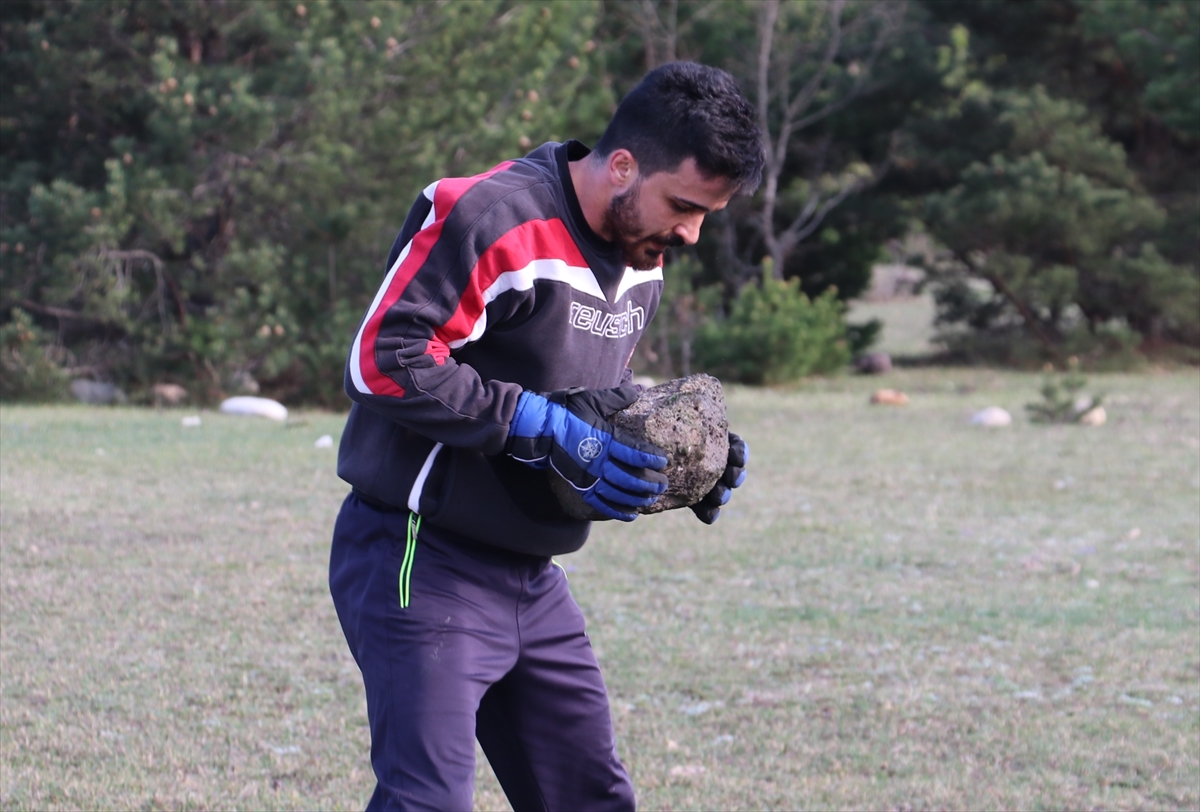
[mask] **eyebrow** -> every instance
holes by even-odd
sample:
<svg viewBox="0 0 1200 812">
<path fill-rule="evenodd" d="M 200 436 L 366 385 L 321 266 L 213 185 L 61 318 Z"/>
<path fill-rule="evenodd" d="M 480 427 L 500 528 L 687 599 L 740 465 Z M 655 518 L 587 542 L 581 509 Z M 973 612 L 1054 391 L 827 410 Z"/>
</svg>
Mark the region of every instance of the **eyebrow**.
<svg viewBox="0 0 1200 812">
<path fill-rule="evenodd" d="M 672 196 L 672 198 L 676 203 L 688 208 L 707 214 L 714 211 L 702 205 L 678 196 Z"/>
</svg>

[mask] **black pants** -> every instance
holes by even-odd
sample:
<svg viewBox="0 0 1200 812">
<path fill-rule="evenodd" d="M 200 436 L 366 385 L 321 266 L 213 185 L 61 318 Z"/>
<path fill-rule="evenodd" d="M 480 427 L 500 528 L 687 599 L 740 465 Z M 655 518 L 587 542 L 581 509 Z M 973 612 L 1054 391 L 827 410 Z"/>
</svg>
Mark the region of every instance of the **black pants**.
<svg viewBox="0 0 1200 812">
<path fill-rule="evenodd" d="M 549 559 L 487 547 L 417 521 L 409 513 L 380 511 L 351 494 L 344 503 L 335 526 L 330 567 L 330 588 L 343 630 L 363 675 L 372 740 L 371 759 L 378 782 L 367 809 L 471 810 L 477 737 L 514 810 L 630 810 L 635 806 L 631 783 L 617 755 L 605 687 L 578 608 L 570 594 L 564 573 Z"/>
</svg>

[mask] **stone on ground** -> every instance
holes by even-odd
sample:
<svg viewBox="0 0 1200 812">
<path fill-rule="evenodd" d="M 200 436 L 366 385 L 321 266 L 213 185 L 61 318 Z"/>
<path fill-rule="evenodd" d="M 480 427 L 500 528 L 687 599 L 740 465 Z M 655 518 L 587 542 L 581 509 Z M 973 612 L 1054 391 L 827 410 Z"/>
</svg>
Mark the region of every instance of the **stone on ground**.
<svg viewBox="0 0 1200 812">
<path fill-rule="evenodd" d="M 870 403 L 874 405 L 901 406 L 906 405 L 910 402 L 907 395 L 901 391 L 890 389 L 881 389 L 873 393 L 870 399 Z"/>
<path fill-rule="evenodd" d="M 886 352 L 872 352 L 861 355 L 855 362 L 855 367 L 860 373 L 867 374 L 881 374 L 889 372 L 893 369 L 891 357 Z"/>
<path fill-rule="evenodd" d="M 74 379 L 70 384 L 70 391 L 80 402 L 91 405 L 125 404 L 128 400 L 124 391 L 111 383 L 81 379 Z"/>
<path fill-rule="evenodd" d="M 1100 426 L 1105 424 L 1107 420 L 1107 415 L 1103 406 L 1096 406 L 1084 412 L 1079 418 L 1079 422 L 1084 425 L 1091 426 Z"/>
<path fill-rule="evenodd" d="M 977 412 L 972 416 L 970 422 L 974 425 L 992 428 L 999 427 L 1005 427 L 1011 425 L 1013 421 L 1010 413 L 1001 407 L 991 406 Z"/>
<path fill-rule="evenodd" d="M 251 396 L 235 396 L 222 401 L 219 407 L 219 411 L 224 414 L 248 416 L 259 416 L 282 422 L 287 420 L 288 412 L 285 406 L 278 402 L 271 399 Z"/>
</svg>

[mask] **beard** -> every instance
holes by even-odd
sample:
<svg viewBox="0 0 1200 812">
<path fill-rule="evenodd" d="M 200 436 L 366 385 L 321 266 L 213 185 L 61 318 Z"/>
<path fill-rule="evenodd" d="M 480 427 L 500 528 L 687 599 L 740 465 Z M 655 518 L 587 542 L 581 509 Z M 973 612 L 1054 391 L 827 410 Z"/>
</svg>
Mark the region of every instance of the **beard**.
<svg viewBox="0 0 1200 812">
<path fill-rule="evenodd" d="M 678 235 L 659 236 L 655 235 L 643 237 L 643 228 L 638 205 L 640 196 L 640 178 L 628 191 L 611 199 L 604 216 L 604 224 L 611 240 L 621 248 L 625 263 L 636 270 L 650 270 L 659 266 L 664 252 L 668 247 L 679 247 L 685 243 Z"/>
</svg>

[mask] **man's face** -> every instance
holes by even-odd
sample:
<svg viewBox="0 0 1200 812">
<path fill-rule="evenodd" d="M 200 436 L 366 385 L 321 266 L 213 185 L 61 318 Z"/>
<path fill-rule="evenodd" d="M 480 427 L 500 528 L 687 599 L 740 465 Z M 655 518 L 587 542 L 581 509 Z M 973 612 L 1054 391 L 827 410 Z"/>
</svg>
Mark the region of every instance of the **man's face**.
<svg viewBox="0 0 1200 812">
<path fill-rule="evenodd" d="M 665 248 L 694 244 L 698 239 L 701 225 L 705 215 L 725 207 L 736 189 L 726 178 L 706 178 L 697 168 L 694 159 L 688 158 L 674 171 L 636 177 L 625 191 L 612 197 L 604 216 L 604 236 L 621 246 L 626 264 L 638 270 L 647 270 L 660 266 Z"/>
</svg>

